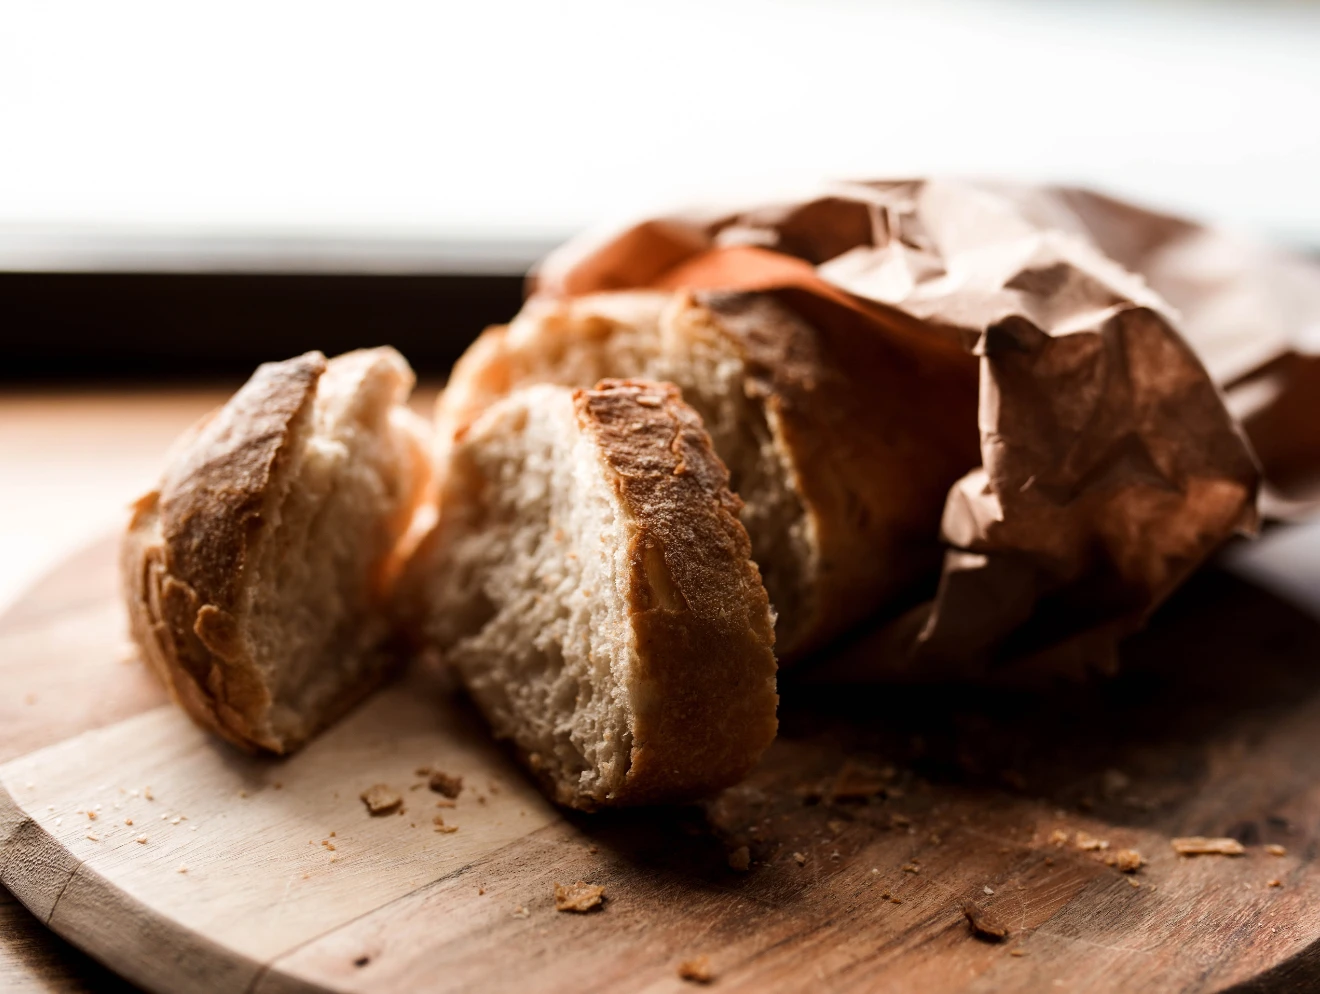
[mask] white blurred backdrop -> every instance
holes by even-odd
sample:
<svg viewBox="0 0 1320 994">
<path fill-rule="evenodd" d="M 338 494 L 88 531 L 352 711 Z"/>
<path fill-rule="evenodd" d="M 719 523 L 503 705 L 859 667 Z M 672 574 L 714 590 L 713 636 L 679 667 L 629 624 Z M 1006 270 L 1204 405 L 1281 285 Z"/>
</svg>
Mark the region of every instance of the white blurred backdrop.
<svg viewBox="0 0 1320 994">
<path fill-rule="evenodd" d="M 1082 182 L 1296 243 L 1320 245 L 1320 5 L 1307 3 L 813 0 L 484 0 L 469 3 L 181 2 L 8 0 L 0 4 L 0 231 L 5 245 L 41 246 L 104 233 L 148 238 L 317 239 L 446 244 L 450 264 L 483 268 L 483 245 L 537 246 L 615 214 L 722 190 L 756 188 L 811 176 L 982 173 Z"/>
</svg>

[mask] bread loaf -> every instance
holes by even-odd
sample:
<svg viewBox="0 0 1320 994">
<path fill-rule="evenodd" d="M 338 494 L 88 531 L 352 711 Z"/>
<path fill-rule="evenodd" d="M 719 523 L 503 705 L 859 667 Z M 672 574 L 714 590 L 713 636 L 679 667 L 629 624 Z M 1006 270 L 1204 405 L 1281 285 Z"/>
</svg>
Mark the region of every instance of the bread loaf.
<svg viewBox="0 0 1320 994">
<path fill-rule="evenodd" d="M 519 386 L 540 382 L 587 387 L 599 376 L 642 376 L 675 382 L 700 415 L 744 505 L 742 516 L 777 617 L 777 648 L 781 661 L 801 657 L 936 574 L 940 563 L 939 526 L 945 495 L 952 484 L 977 462 L 975 362 L 960 354 L 919 353 L 855 328 L 846 311 L 813 324 L 796 305 L 811 304 L 765 293 L 638 291 L 562 299 L 533 298 L 509 326 L 488 329 L 459 361 L 437 409 L 437 442 L 442 448 L 491 403 Z"/>
<path fill-rule="evenodd" d="M 403 406 L 414 380 L 408 364 L 391 348 L 351 352 L 327 362 L 319 352 L 261 366 L 236 396 L 177 443 L 160 487 L 138 501 L 122 549 L 122 575 L 132 633 L 147 662 L 193 719 L 246 749 L 284 753 L 296 748 L 373 688 L 388 670 L 389 602 L 398 564 L 398 547 L 429 484 L 428 426 Z"/>
<path fill-rule="evenodd" d="M 509 740 L 559 803 L 582 808 L 691 799 L 741 780 L 776 734 L 773 618 L 727 474 L 697 416 L 669 383 L 606 381 L 591 390 L 535 385 L 493 403 L 452 438 L 441 489 L 439 523 L 420 546 L 409 567 L 410 600 L 428 637 L 458 672 L 498 736 Z"/>
</svg>

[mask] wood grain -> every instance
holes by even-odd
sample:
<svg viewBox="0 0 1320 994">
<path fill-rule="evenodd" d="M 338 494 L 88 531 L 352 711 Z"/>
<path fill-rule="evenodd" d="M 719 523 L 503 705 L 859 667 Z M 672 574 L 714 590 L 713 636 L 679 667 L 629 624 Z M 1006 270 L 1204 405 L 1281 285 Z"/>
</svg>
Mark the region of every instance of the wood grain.
<svg viewBox="0 0 1320 994">
<path fill-rule="evenodd" d="M 555 812 L 489 741 L 460 695 L 424 669 L 380 694 L 300 755 L 281 763 L 244 758 L 191 727 L 120 654 L 121 635 L 106 572 L 95 567 L 99 549 L 44 594 L 68 603 L 27 604 L 13 629 L 0 627 L 0 679 L 5 689 L 37 683 L 35 704 L 0 702 L 27 737 L 0 770 L 7 797 L 0 820 L 0 878 L 54 928 L 134 980 L 156 990 L 680 990 L 679 962 L 708 955 L 720 990 L 957 991 L 1305 991 L 1320 984 L 1320 873 L 1314 862 L 1320 830 L 1320 625 L 1309 615 L 1223 571 L 1196 578 L 1125 651 L 1126 673 L 1113 683 L 1034 696 L 918 688 L 870 691 L 786 685 L 782 736 L 749 782 L 700 807 L 579 817 Z M 555 912 L 553 884 L 580 879 L 606 886 L 606 907 L 584 916 Z M 1248 849 L 1242 858 L 1176 856 L 1168 839 L 1191 834 L 1236 836 Z M 466 777 L 456 808 L 437 808 L 414 768 L 435 762 Z M 379 779 L 403 789 L 407 813 L 371 819 L 356 794 Z M 968 899 L 1003 920 L 1011 934 L 998 945 L 973 938 L 961 909 Z M 847 801 L 831 794 L 848 769 L 879 778 L 875 796 Z M 1149 862 L 1130 882 L 1102 858 L 1119 847 L 1137 848 Z M 746 844 L 752 863 L 747 873 L 730 869 L 728 855 Z M 1077 831 L 1108 841 L 1109 851 L 1078 850 Z M 57 705 L 41 722 L 21 717 L 53 694 Z M 77 722 L 63 723 L 62 707 L 87 708 Z M 460 831 L 434 832 L 435 813 Z M 68 738 L 78 721 L 96 727 Z"/>
</svg>

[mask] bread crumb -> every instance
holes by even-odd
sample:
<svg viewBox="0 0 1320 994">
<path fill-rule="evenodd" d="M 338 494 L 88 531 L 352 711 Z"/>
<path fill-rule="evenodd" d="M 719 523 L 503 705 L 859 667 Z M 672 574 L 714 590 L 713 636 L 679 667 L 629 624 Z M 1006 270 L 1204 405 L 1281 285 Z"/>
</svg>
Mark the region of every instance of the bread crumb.
<svg viewBox="0 0 1320 994">
<path fill-rule="evenodd" d="M 1108 849 L 1110 844 L 1108 841 L 1092 836 L 1087 833 L 1079 830 L 1075 835 L 1074 839 L 1074 843 L 1077 848 L 1084 851 L 1096 851 Z"/>
<path fill-rule="evenodd" d="M 1059 847 L 1067 844 L 1069 840 L 1068 833 L 1060 829 L 1056 829 L 1049 834 L 1048 841 L 1049 843 Z"/>
<path fill-rule="evenodd" d="M 1200 855 L 1218 855 L 1235 856 L 1244 854 L 1245 848 L 1241 843 L 1234 839 L 1226 837 L 1207 838 L 1208 837 L 1179 837 L 1171 840 L 1171 846 L 1178 854 L 1187 856 Z"/>
<path fill-rule="evenodd" d="M 327 839 L 322 841 L 321 845 L 329 851 L 336 851 L 336 846 Z"/>
<path fill-rule="evenodd" d="M 127 826 L 133 826 L 133 818 L 126 818 L 123 823 Z"/>
<path fill-rule="evenodd" d="M 148 841 L 148 836 L 142 835 L 137 837 L 135 841 L 139 844 L 146 844 Z"/>
<path fill-rule="evenodd" d="M 440 808 L 456 808 L 456 802 L 448 799 L 438 799 L 435 803 L 435 807 Z"/>
<path fill-rule="evenodd" d="M 802 852 L 794 852 L 792 855 L 792 859 L 800 866 L 805 865 L 806 857 Z"/>
<path fill-rule="evenodd" d="M 401 808 L 402 798 L 398 792 L 386 784 L 376 784 L 361 793 L 360 798 L 364 803 L 372 816 L 377 816 L 390 814 Z"/>
<path fill-rule="evenodd" d="M 587 848 L 587 852 L 590 854 L 597 854 L 599 851 L 599 847 L 595 845 L 592 845 Z"/>
<path fill-rule="evenodd" d="M 328 834 L 330 838 L 334 838 L 338 835 L 336 831 L 332 831 Z"/>
<path fill-rule="evenodd" d="M 429 776 L 432 772 L 432 767 L 426 765 L 416 767 L 414 772 L 416 776 L 423 777 Z"/>
<path fill-rule="evenodd" d="M 983 885 L 983 893 L 993 896 L 996 892 L 988 885 Z"/>
<path fill-rule="evenodd" d="M 730 852 L 727 859 L 729 867 L 738 872 L 745 872 L 749 870 L 750 866 L 750 851 L 748 846 L 744 845 L 737 848 Z"/>
<path fill-rule="evenodd" d="M 555 906 L 557 911 L 585 913 L 601 906 L 605 892 L 604 886 L 591 885 L 580 880 L 569 886 L 554 883 Z"/>
<path fill-rule="evenodd" d="M 1054 861 L 1052 857 L 1046 856 L 1044 859 L 1045 866 L 1050 867 L 1054 866 Z"/>
<path fill-rule="evenodd" d="M 826 793 L 825 801 L 830 804 L 840 801 L 865 801 L 872 797 L 885 793 L 891 796 L 900 796 L 895 788 L 889 787 L 888 783 L 895 775 L 895 770 L 888 766 L 878 770 L 849 759 L 844 762 Z"/>
<path fill-rule="evenodd" d="M 1278 888 L 1283 886 L 1281 880 L 1274 878 L 1276 879 L 1271 879 L 1267 882 L 1267 886 L 1273 888 Z"/>
<path fill-rule="evenodd" d="M 894 896 L 889 898 L 890 903 L 895 904 L 902 904 L 903 902 L 901 898 Z"/>
<path fill-rule="evenodd" d="M 452 834 L 458 830 L 458 826 L 454 826 L 446 825 L 442 816 L 436 815 L 433 820 L 435 826 L 434 831 L 445 834 Z"/>
<path fill-rule="evenodd" d="M 176 872 L 180 874 L 186 874 L 188 871 L 188 867 L 180 865 Z"/>
<path fill-rule="evenodd" d="M 1026 951 L 1021 948 L 1016 948 L 1010 951 L 1010 955 L 1016 957 L 1021 957 L 1026 955 Z"/>
<path fill-rule="evenodd" d="M 708 956 L 703 955 L 680 963 L 677 969 L 678 976 L 685 981 L 701 984 L 708 984 L 712 982 L 714 977 Z"/>
<path fill-rule="evenodd" d="M 1287 854 L 1287 850 L 1284 846 L 1276 844 L 1267 844 L 1264 848 L 1265 852 L 1272 856 L 1281 857 L 1285 856 Z"/>
<path fill-rule="evenodd" d="M 1129 877 L 1124 878 L 1129 885 L 1134 888 L 1140 888 L 1141 884 L 1133 877 L 1129 876 Z"/>
<path fill-rule="evenodd" d="M 512 913 L 512 917 L 522 919 L 526 919 L 530 917 L 530 913 L 527 908 L 518 905 Z"/>
<path fill-rule="evenodd" d="M 463 776 L 455 776 L 435 769 L 431 774 L 428 783 L 429 789 L 450 799 L 456 799 L 461 793 L 463 786 Z"/>
<path fill-rule="evenodd" d="M 902 865 L 901 870 L 907 873 L 916 874 L 920 873 L 920 868 L 918 864 L 914 863 L 909 863 Z"/>
<path fill-rule="evenodd" d="M 1006 938 L 1009 932 L 1006 926 L 996 918 L 982 909 L 976 902 L 968 900 L 963 904 L 963 913 L 969 924 L 972 932 L 976 937 L 989 941 L 998 942 Z"/>
<path fill-rule="evenodd" d="M 98 842 L 100 841 L 98 836 L 88 833 L 85 837 L 88 841 Z"/>
<path fill-rule="evenodd" d="M 97 816 L 96 812 L 92 810 L 87 810 L 86 814 L 89 820 L 96 820 Z"/>
<path fill-rule="evenodd" d="M 478 895 L 483 896 L 486 892 L 484 886 L 478 885 Z"/>
<path fill-rule="evenodd" d="M 148 786 L 143 788 L 142 796 L 149 801 L 154 801 L 154 796 L 150 787 Z"/>
<path fill-rule="evenodd" d="M 1106 856 L 1105 862 L 1109 865 L 1113 866 L 1121 872 L 1128 873 L 1136 873 L 1145 862 L 1140 853 L 1132 849 L 1122 849 Z"/>
</svg>

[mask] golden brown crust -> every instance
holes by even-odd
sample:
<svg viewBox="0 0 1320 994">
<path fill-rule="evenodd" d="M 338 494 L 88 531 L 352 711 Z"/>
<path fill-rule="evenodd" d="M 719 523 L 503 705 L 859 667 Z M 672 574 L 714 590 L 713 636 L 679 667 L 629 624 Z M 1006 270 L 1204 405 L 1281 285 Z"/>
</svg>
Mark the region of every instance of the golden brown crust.
<svg viewBox="0 0 1320 994">
<path fill-rule="evenodd" d="M 609 800 L 613 803 L 651 803 L 699 796 L 740 781 L 773 739 L 776 729 L 774 631 L 767 598 L 745 529 L 736 517 L 742 503 L 728 488 L 728 470 L 715 454 L 699 418 L 672 384 L 606 380 L 593 389 L 574 392 L 579 425 L 597 441 L 616 495 L 631 520 L 629 609 L 636 639 L 637 669 L 631 676 L 633 748 L 624 786 Z"/>
<path fill-rule="evenodd" d="M 194 719 L 242 748 L 283 752 L 297 744 L 271 737 L 261 727 L 270 702 L 270 691 L 244 648 L 237 623 L 245 565 L 262 530 L 289 442 L 310 417 L 318 382 L 327 365 L 322 353 L 312 352 L 284 362 L 263 364 L 233 398 L 195 431 L 171 462 L 159 490 L 139 500 L 122 547 L 121 565 L 132 634 L 148 662 L 178 702 Z"/>
<path fill-rule="evenodd" d="M 861 328 L 851 311 L 796 291 L 765 292 L 702 291 L 689 295 L 690 306 L 678 314 L 678 325 L 713 323 L 745 365 L 745 391 L 762 403 L 794 476 L 818 557 L 815 586 L 801 616 L 780 623 L 780 658 L 790 660 L 822 645 L 938 572 L 941 556 L 939 528 L 946 493 L 979 459 L 979 439 L 975 428 L 976 362 L 963 354 L 910 350 Z"/>
</svg>

